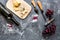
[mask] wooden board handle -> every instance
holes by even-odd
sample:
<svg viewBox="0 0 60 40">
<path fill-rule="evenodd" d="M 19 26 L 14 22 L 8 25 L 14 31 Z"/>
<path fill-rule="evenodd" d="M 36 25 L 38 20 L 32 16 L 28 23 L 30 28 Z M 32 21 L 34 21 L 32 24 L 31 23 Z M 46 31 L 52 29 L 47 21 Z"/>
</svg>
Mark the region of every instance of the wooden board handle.
<svg viewBox="0 0 60 40">
<path fill-rule="evenodd" d="M 42 9 L 43 11 L 42 3 L 39 1 L 37 1 L 37 4 L 41 11 Z"/>
<path fill-rule="evenodd" d="M 31 2 L 34 7 L 36 7 L 36 5 L 34 1 L 34 0 L 31 1 Z"/>
</svg>

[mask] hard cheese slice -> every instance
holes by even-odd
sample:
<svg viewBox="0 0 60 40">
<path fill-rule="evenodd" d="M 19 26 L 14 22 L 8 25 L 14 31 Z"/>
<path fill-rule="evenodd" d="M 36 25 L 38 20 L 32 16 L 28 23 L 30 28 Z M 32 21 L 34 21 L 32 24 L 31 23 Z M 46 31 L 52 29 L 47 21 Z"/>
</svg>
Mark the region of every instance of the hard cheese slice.
<svg viewBox="0 0 60 40">
<path fill-rule="evenodd" d="M 13 1 L 12 0 L 8 0 L 8 2 L 6 4 L 7 8 L 11 10 L 13 13 L 14 11 L 14 15 L 15 13 L 19 18 L 24 19 L 27 17 L 31 10 L 31 6 L 23 0 L 17 0 L 18 2 L 19 3 L 20 3 L 19 7 L 15 8 L 13 4 Z"/>
</svg>

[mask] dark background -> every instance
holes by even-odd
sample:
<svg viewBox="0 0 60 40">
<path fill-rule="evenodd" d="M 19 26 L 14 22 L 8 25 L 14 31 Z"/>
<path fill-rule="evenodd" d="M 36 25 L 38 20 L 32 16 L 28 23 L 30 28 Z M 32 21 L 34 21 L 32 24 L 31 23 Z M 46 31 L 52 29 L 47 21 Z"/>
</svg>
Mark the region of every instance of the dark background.
<svg viewBox="0 0 60 40">
<path fill-rule="evenodd" d="M 31 3 L 31 0 L 25 0 L 30 6 L 31 4 L 32 10 L 30 14 L 26 19 L 22 20 L 18 18 L 18 17 L 13 14 L 15 18 L 20 24 L 20 26 L 17 26 L 13 23 L 14 28 L 18 29 L 19 27 L 21 33 L 21 30 L 25 28 L 27 29 L 23 31 L 25 32 L 24 33 L 22 37 L 21 36 L 20 34 L 16 33 L 11 33 L 11 34 L 7 32 L 5 35 L 4 32 L 5 31 L 3 27 L 3 25 L 5 25 L 10 22 L 8 21 L 0 14 L 0 40 L 60 40 L 60 0 L 39 0 L 42 2 L 44 11 L 45 11 L 49 8 L 49 9 L 53 9 L 54 11 L 54 15 L 53 16 L 55 19 L 54 23 L 56 24 L 56 33 L 48 38 L 47 39 L 43 39 L 42 34 L 42 30 L 44 29 L 44 25 L 45 21 L 44 20 L 38 7 L 39 6 L 35 6 L 38 8 L 39 12 L 39 14 L 38 19 L 39 17 L 38 22 L 39 26 L 38 24 L 37 28 L 35 24 L 32 28 L 31 24 L 32 26 L 31 22 L 29 25 L 28 22 L 30 22 L 32 19 L 33 15 L 37 14 L 34 12 L 34 9 Z M 6 4 L 7 0 L 0 0 L 0 2 L 2 2 L 5 6 Z M 34 0 L 36 1 L 38 0 Z M 44 13 L 45 13 L 46 12 L 44 12 Z M 28 28 L 26 28 L 26 27 L 27 27 Z"/>
</svg>

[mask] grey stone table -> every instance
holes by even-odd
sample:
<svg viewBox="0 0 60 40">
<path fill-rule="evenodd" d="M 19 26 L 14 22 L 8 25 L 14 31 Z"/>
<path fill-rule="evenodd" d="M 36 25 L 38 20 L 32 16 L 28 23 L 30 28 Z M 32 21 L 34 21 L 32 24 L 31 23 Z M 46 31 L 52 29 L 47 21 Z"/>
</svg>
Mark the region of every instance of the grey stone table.
<svg viewBox="0 0 60 40">
<path fill-rule="evenodd" d="M 42 31 L 44 29 L 44 23 L 45 23 L 44 19 L 43 18 L 39 9 L 38 6 L 36 6 L 38 8 L 38 11 L 39 11 L 38 22 L 39 25 L 37 27 L 35 27 L 36 25 L 33 26 L 33 27 L 31 26 L 32 24 L 31 23 L 29 24 L 30 21 L 32 20 L 33 15 L 37 14 L 34 12 L 34 9 L 31 3 L 31 0 L 25 0 L 29 5 L 31 5 L 32 9 L 31 13 L 29 15 L 26 19 L 22 20 L 17 17 L 17 16 L 14 15 L 13 13 L 13 15 L 17 21 L 20 23 L 20 26 L 17 26 L 13 23 L 13 27 L 15 29 L 15 32 L 11 33 L 6 32 L 7 31 L 6 28 L 3 28 L 6 27 L 6 24 L 10 22 L 6 20 L 5 18 L 0 14 L 0 40 L 60 40 L 60 31 L 59 30 L 60 29 L 60 24 L 59 23 L 60 23 L 60 5 L 59 4 L 60 4 L 60 0 L 54 0 L 52 1 L 52 0 L 40 0 L 42 3 L 43 4 L 43 8 L 45 12 L 48 7 L 49 9 L 54 9 L 55 12 L 54 13 L 55 22 L 54 22 L 56 24 L 57 27 L 56 29 L 56 33 L 48 38 L 46 39 L 43 39 L 43 37 L 42 37 Z M 2 2 L 4 5 L 6 5 L 7 0 L 0 0 L 0 2 Z M 22 32 L 24 34 L 21 36 L 21 33 L 20 32 Z M 21 31 L 22 29 L 25 29 L 25 30 Z M 20 31 L 17 30 L 20 29 Z M 37 0 L 34 0 L 37 1 Z M 46 13 L 44 12 L 44 13 Z M 3 27 L 3 26 L 5 26 Z M 6 33 L 5 32 L 6 32 Z"/>
</svg>

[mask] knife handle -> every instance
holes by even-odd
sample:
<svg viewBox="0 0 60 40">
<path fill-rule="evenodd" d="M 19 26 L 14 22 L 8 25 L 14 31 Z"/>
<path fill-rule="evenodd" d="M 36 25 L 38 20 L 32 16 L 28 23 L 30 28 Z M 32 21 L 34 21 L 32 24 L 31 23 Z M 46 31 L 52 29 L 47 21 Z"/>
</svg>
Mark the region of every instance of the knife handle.
<svg viewBox="0 0 60 40">
<path fill-rule="evenodd" d="M 35 1 L 33 0 L 31 2 L 34 7 L 36 7 Z"/>
<path fill-rule="evenodd" d="M 37 4 L 40 10 L 43 11 L 42 3 L 39 1 L 37 1 Z"/>
<path fill-rule="evenodd" d="M 10 20 L 11 18 L 13 22 L 17 25 L 19 25 L 19 22 L 16 21 L 16 19 L 14 19 L 13 14 L 13 12 L 6 7 L 1 3 L 0 4 L 0 11 L 1 13 L 5 18 Z"/>
</svg>

